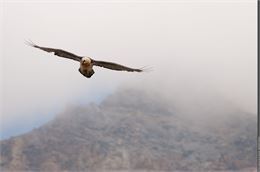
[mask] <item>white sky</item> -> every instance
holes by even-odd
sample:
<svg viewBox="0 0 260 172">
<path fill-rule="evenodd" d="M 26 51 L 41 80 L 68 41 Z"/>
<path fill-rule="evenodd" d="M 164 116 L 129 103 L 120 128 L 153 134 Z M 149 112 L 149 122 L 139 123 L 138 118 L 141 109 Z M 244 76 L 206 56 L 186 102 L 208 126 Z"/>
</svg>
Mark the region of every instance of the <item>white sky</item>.
<svg viewBox="0 0 260 172">
<path fill-rule="evenodd" d="M 3 135 L 10 130 L 15 131 L 11 134 L 19 133 L 19 125 L 33 127 L 46 116 L 50 116 L 61 111 L 69 105 L 78 103 L 85 104 L 91 101 L 97 101 L 106 96 L 122 84 L 133 83 L 138 87 L 147 87 L 151 86 L 172 94 L 179 92 L 181 99 L 189 99 L 189 95 L 194 94 L 195 96 L 206 97 L 213 92 L 231 101 L 245 111 L 256 113 L 256 80 L 257 62 L 256 58 L 257 48 L 256 2 L 251 0 L 245 1 L 158 1 L 145 1 L 58 1 L 3 1 L 3 18 L 0 36 L 2 45 L 1 59 L 2 63 L 1 69 L 3 92 L 3 113 L 1 113 L 2 129 Z M 25 45 L 24 41 L 30 39 L 37 44 L 44 46 L 63 49 L 79 55 L 86 55 L 96 59 L 112 61 L 133 67 L 153 66 L 154 72 L 139 74 L 117 72 L 96 68 L 95 73 L 91 79 L 84 78 L 78 71 L 79 64 L 73 61 L 56 57 L 52 55 Z"/>
</svg>

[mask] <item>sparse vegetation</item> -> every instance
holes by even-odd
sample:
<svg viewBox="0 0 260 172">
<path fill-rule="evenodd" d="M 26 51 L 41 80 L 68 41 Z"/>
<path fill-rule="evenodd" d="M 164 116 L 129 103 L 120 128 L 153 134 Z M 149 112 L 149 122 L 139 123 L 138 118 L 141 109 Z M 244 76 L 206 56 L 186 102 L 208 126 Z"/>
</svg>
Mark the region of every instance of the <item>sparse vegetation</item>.
<svg viewBox="0 0 260 172">
<path fill-rule="evenodd" d="M 104 170 L 159 170 L 172 171 L 176 170 L 193 171 L 226 170 L 238 170 L 246 168 L 256 167 L 256 120 L 253 115 L 240 112 L 231 114 L 227 114 L 223 122 L 214 125 L 213 120 L 210 128 L 194 125 L 191 121 L 183 118 L 183 114 L 178 114 L 174 108 L 162 98 L 149 94 L 134 90 L 121 90 L 110 96 L 99 105 L 92 104 L 85 107 L 82 106 L 73 108 L 58 115 L 56 119 L 41 127 L 27 134 L 1 141 L 1 169 L 8 171 L 12 170 L 69 171 Z"/>
</svg>

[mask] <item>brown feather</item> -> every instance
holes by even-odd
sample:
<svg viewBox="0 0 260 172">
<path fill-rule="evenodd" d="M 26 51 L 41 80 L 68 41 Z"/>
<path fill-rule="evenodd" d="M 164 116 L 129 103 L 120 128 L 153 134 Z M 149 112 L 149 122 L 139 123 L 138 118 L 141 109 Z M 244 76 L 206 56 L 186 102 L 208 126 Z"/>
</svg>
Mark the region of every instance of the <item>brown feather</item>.
<svg viewBox="0 0 260 172">
<path fill-rule="evenodd" d="M 95 65 L 101 67 L 107 68 L 113 70 L 123 71 L 134 72 L 140 72 L 144 71 L 141 69 L 137 69 L 128 67 L 115 63 L 111 62 L 99 61 L 91 60 L 93 61 L 93 65 Z"/>
<path fill-rule="evenodd" d="M 29 45 L 33 47 L 37 48 L 50 53 L 53 52 L 54 52 L 54 56 L 55 55 L 66 58 L 78 61 L 82 61 L 81 60 L 82 57 L 76 55 L 69 52 L 65 51 L 61 49 L 50 48 L 46 47 L 42 47 L 35 44 L 31 42 L 28 42 Z"/>
</svg>

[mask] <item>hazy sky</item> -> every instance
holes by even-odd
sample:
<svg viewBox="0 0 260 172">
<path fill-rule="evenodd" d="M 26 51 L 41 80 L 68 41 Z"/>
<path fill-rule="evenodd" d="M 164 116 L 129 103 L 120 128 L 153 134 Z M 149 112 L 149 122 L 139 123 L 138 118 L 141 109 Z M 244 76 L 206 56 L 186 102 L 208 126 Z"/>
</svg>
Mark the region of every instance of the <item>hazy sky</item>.
<svg viewBox="0 0 260 172">
<path fill-rule="evenodd" d="M 214 0 L 200 1 L 150 1 L 145 1 L 29 1 L 4 1 L 0 34 L 2 47 L 1 57 L 2 99 L 3 111 L 1 115 L 1 138 L 6 138 L 39 125 L 68 106 L 75 104 L 85 104 L 92 101 L 99 101 L 122 85 L 130 85 L 134 87 L 151 87 L 173 95 L 177 94 L 180 101 L 193 103 L 199 97 L 203 100 L 220 95 L 244 110 L 256 114 L 256 95 L 257 47 L 256 2 L 251 0 L 245 1 L 218 1 Z M 24 41 L 30 39 L 37 44 L 67 50 L 79 55 L 86 55 L 96 59 L 112 61 L 133 67 L 152 66 L 154 71 L 142 74 L 110 71 L 110 70 L 95 68 L 95 73 L 91 79 L 84 78 L 78 71 L 79 65 L 76 61 L 59 58 L 45 52 L 30 47 L 24 44 Z"/>
</svg>

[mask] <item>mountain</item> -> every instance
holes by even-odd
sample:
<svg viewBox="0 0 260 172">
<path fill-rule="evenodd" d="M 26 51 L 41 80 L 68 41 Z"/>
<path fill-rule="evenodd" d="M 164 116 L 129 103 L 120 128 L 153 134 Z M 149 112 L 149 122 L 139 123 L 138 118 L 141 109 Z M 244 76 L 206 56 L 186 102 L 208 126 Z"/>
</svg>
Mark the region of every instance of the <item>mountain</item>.
<svg viewBox="0 0 260 172">
<path fill-rule="evenodd" d="M 1 150 L 0 165 L 2 171 L 104 171 L 125 170 L 176 171 L 203 171 L 226 170 L 254 170 L 256 167 L 256 115 L 249 114 L 238 110 L 228 111 L 227 114 L 222 114 L 214 120 L 206 121 L 207 125 L 202 125 L 195 122 L 197 118 L 188 117 L 170 101 L 161 95 L 156 93 L 141 90 L 125 89 L 121 89 L 109 96 L 99 104 L 91 103 L 85 106 L 70 107 L 60 114 L 52 121 L 26 134 L 11 138 L 0 142 Z"/>
</svg>

